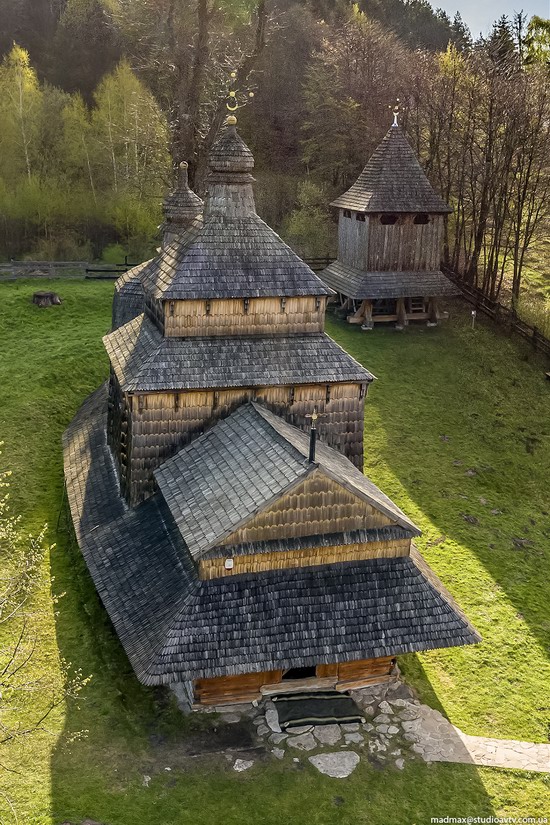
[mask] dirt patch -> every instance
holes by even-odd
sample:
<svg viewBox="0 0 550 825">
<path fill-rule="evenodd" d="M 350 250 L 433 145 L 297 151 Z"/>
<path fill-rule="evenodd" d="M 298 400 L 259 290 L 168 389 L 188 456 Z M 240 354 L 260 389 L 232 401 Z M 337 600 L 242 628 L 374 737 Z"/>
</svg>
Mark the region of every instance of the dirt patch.
<svg viewBox="0 0 550 825">
<path fill-rule="evenodd" d="M 255 747 L 252 728 L 249 722 L 241 722 L 232 724 L 216 724 L 189 734 L 181 745 L 181 751 L 183 755 L 193 756 L 210 753 L 216 753 L 228 751 L 246 751 Z"/>
</svg>

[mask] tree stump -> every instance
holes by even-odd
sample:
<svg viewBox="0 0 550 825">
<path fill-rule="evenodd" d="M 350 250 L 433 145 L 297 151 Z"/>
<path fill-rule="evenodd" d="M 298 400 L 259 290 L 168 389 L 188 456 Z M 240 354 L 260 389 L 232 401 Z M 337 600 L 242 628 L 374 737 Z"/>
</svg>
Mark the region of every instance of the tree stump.
<svg viewBox="0 0 550 825">
<path fill-rule="evenodd" d="M 54 292 L 44 291 L 39 291 L 34 293 L 32 299 L 33 303 L 40 307 L 47 307 L 57 305 L 61 305 L 62 301 L 58 294 Z"/>
</svg>

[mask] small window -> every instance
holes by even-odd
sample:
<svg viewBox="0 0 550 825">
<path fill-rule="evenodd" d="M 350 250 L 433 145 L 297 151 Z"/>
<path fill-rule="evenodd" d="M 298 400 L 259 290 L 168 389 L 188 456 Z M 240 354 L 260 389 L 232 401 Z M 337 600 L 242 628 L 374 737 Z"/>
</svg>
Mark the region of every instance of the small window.
<svg viewBox="0 0 550 825">
<path fill-rule="evenodd" d="M 366 218 L 365 214 L 361 213 L 356 213 L 356 217 L 355 215 L 357 221 L 365 222 Z"/>
<path fill-rule="evenodd" d="M 382 214 L 380 218 L 380 223 L 383 225 L 395 225 L 398 221 L 398 216 L 394 214 Z"/>
<path fill-rule="evenodd" d="M 420 213 L 414 216 L 414 224 L 419 225 L 425 225 L 430 223 L 430 218 L 428 214 L 426 213 Z"/>
<path fill-rule="evenodd" d="M 351 218 L 351 211 L 348 209 L 344 209 L 343 212 L 343 217 L 347 218 Z"/>
<path fill-rule="evenodd" d="M 293 668 L 284 672 L 282 679 L 283 681 L 289 680 L 311 678 L 316 676 L 316 670 L 315 666 L 311 667 L 301 667 Z"/>
</svg>

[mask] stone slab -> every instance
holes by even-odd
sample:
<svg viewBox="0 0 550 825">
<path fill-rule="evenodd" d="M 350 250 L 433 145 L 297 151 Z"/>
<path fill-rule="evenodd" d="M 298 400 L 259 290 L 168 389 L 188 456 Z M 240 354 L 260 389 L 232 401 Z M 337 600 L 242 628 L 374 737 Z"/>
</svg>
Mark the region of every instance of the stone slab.
<svg viewBox="0 0 550 825">
<path fill-rule="evenodd" d="M 345 778 L 351 774 L 356 768 L 360 760 L 359 755 L 352 751 L 341 751 L 333 753 L 324 753 L 309 757 L 311 764 L 323 774 L 335 778 Z"/>
</svg>

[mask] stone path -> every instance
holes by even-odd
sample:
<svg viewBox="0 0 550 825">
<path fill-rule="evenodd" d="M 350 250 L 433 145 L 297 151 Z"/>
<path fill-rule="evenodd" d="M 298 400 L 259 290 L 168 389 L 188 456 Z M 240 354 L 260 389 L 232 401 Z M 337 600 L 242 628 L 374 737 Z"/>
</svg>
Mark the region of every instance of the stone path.
<svg viewBox="0 0 550 825">
<path fill-rule="evenodd" d="M 352 696 L 365 717 L 364 723 L 317 726 L 310 725 L 281 732 L 275 707 L 269 699 L 261 708 L 235 706 L 231 711 L 224 709 L 222 715 L 226 722 L 237 722 L 243 713 L 252 719 L 258 737 L 277 759 L 282 760 L 289 757 L 298 762 L 302 753 L 321 772 L 337 778 L 348 776 L 359 764 L 361 755 L 371 763 L 402 770 L 408 760 L 420 758 L 427 762 L 452 762 L 550 773 L 550 744 L 543 744 L 469 736 L 454 726 L 439 712 L 419 702 L 409 687 L 397 681 L 352 692 Z M 239 764 L 235 769 L 242 770 L 252 766 L 247 763 L 245 768 Z"/>
<path fill-rule="evenodd" d="M 413 750 L 428 762 L 438 761 L 468 763 L 483 766 L 519 769 L 541 772 L 550 772 L 550 744 L 525 742 L 516 740 L 500 739 L 472 736 L 465 734 L 458 728 L 454 726 L 438 712 L 424 705 L 420 705 L 415 719 L 403 724 L 410 735 Z"/>
</svg>

